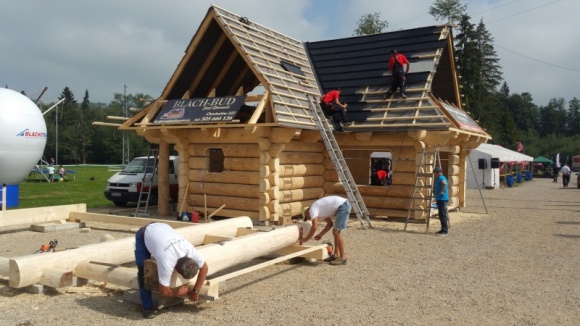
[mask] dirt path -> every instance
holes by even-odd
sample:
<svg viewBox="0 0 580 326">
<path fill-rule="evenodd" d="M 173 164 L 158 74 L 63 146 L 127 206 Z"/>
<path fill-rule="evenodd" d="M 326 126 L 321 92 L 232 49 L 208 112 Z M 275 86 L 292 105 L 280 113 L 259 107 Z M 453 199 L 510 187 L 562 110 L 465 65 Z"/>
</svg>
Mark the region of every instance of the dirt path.
<svg viewBox="0 0 580 326">
<path fill-rule="evenodd" d="M 216 325 L 580 325 L 580 189 L 564 188 L 548 179 L 536 179 L 515 188 L 483 191 L 488 215 L 477 190 L 468 190 L 468 207 L 459 212 L 452 212 L 450 234 L 446 237 L 433 236 L 439 227 L 438 220 L 432 221 L 429 235 L 425 233 L 425 225 L 412 225 L 406 233 L 401 223 L 374 220 L 374 230 L 360 230 L 356 218 L 352 220 L 346 233 L 346 243 L 349 260 L 347 266 L 331 266 L 325 263 L 306 263 L 294 265 L 276 265 L 228 281 L 221 290 L 218 302 L 195 305 L 190 303 L 163 310 L 154 320 L 142 320 L 138 306 L 124 302 L 120 294 L 113 291 L 97 294 L 32 295 L 7 287 L 6 281 L 0 283 L 0 325 L 88 325 L 97 322 L 107 325 L 181 325 L 185 324 Z M 17 246 L 11 233 L 0 234 L 0 249 Z"/>
</svg>

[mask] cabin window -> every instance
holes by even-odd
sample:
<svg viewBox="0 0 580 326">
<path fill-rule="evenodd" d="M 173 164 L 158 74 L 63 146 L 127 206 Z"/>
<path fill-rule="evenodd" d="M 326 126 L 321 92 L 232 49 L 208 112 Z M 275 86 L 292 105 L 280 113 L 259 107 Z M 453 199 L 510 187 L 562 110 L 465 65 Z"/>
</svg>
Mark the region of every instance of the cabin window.
<svg viewBox="0 0 580 326">
<path fill-rule="evenodd" d="M 209 172 L 223 173 L 224 169 L 224 157 L 223 150 L 220 148 L 210 148 L 209 151 Z"/>
<path fill-rule="evenodd" d="M 386 186 L 392 183 L 392 152 L 372 152 L 370 156 L 370 185 L 377 186 Z"/>
<path fill-rule="evenodd" d="M 344 150 L 343 155 L 353 178 L 356 184 L 359 185 L 386 186 L 391 184 L 392 166 L 392 156 L 391 152 L 375 151 L 366 149 L 368 150 Z M 379 170 L 383 170 L 387 175 L 383 180 L 379 179 L 379 175 L 383 177 L 384 173 L 378 173 Z"/>
</svg>

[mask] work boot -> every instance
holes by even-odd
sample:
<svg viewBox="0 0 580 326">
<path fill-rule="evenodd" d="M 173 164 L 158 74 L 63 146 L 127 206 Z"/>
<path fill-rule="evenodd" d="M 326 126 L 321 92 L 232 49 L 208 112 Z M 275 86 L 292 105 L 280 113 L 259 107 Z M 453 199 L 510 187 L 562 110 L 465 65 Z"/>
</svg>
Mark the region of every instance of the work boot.
<svg viewBox="0 0 580 326">
<path fill-rule="evenodd" d="M 389 91 L 384 95 L 384 99 L 386 99 L 390 98 L 393 93 L 394 92 Z"/>
<path fill-rule="evenodd" d="M 347 263 L 347 259 L 339 258 L 337 260 L 330 262 L 330 265 L 336 266 L 341 265 L 346 265 Z"/>
<path fill-rule="evenodd" d="M 143 309 L 142 313 L 143 317 L 147 319 L 151 319 L 155 317 L 155 310 L 151 308 L 152 309 Z"/>
<path fill-rule="evenodd" d="M 400 97 L 404 99 L 408 98 L 407 97 L 405 93 L 400 93 Z"/>
<path fill-rule="evenodd" d="M 322 261 L 327 262 L 331 262 L 336 260 L 337 258 L 337 257 L 333 255 L 330 255 Z"/>
</svg>

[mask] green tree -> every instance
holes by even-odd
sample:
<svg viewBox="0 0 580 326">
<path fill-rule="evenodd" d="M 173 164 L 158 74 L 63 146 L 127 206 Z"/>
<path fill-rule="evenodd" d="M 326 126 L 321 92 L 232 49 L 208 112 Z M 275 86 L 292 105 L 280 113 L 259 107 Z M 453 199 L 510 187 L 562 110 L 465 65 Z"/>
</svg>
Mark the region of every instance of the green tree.
<svg viewBox="0 0 580 326">
<path fill-rule="evenodd" d="M 558 137 L 562 136 L 566 129 L 566 119 L 567 113 L 564 105 L 565 103 L 563 98 L 556 99 L 552 98 L 546 107 L 540 107 L 539 111 L 540 131 L 540 135 L 544 137 L 551 134 L 557 135 Z"/>
<path fill-rule="evenodd" d="M 495 91 L 497 87 L 501 82 L 502 78 L 501 68 L 499 64 L 499 59 L 493 45 L 494 39 L 486 28 L 482 20 L 481 20 L 475 31 L 475 39 L 478 48 L 481 54 L 480 57 L 481 61 L 480 65 L 481 67 L 480 76 L 483 87 L 488 91 Z"/>
<path fill-rule="evenodd" d="M 388 21 L 380 19 L 380 12 L 374 12 L 376 13 L 362 15 L 357 23 L 357 27 L 354 32 L 354 36 L 358 36 L 369 35 L 375 34 L 383 32 L 384 29 L 388 27 Z"/>
<path fill-rule="evenodd" d="M 567 118 L 567 133 L 569 136 L 580 135 L 580 101 L 575 96 L 569 103 Z M 577 153 L 580 154 L 580 151 Z"/>
<path fill-rule="evenodd" d="M 437 20 L 439 21 L 447 18 L 447 22 L 454 24 L 461 20 L 462 16 L 466 14 L 467 7 L 466 3 L 462 5 L 460 0 L 436 0 L 433 4 L 429 9 L 429 14 L 433 16 Z"/>
</svg>

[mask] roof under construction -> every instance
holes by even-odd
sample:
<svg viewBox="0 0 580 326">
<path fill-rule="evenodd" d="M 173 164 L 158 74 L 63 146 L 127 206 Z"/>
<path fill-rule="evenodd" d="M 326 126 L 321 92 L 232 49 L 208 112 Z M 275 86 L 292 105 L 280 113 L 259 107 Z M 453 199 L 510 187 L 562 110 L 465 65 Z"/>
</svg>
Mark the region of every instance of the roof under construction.
<svg viewBox="0 0 580 326">
<path fill-rule="evenodd" d="M 185 54 L 159 98 L 123 125 L 121 129 L 164 128 L 232 127 L 246 127 L 250 125 L 279 126 L 306 129 L 316 129 L 308 107 L 309 96 L 317 101 L 322 92 L 338 87 L 342 88 L 341 101 L 348 103 L 348 115 L 354 122 L 349 131 L 396 131 L 413 129 L 444 130 L 452 129 L 474 133 L 489 139 L 488 134 L 461 109 L 461 98 L 455 69 L 451 28 L 448 24 L 365 36 L 306 43 L 289 37 L 250 20 L 212 5 L 186 50 Z M 188 99 L 228 96 L 246 96 L 242 107 L 232 121 L 213 123 L 188 122 L 184 123 L 162 123 L 154 120 L 167 100 Z M 387 67 L 389 52 L 395 48 L 412 62 L 407 80 L 408 99 L 404 100 L 395 95 L 388 99 L 383 98 L 391 83 L 391 77 Z"/>
</svg>

